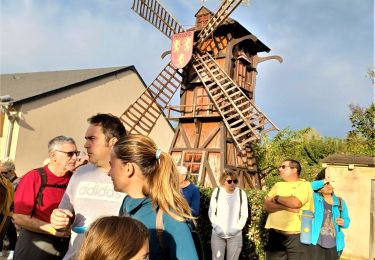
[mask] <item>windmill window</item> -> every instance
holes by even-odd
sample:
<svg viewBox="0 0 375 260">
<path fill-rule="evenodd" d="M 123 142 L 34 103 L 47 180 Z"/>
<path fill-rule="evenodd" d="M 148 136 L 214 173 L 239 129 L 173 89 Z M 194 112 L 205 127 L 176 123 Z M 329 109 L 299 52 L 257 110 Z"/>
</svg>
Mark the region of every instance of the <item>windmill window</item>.
<svg viewBox="0 0 375 260">
<path fill-rule="evenodd" d="M 245 62 L 241 59 L 237 59 L 235 62 L 235 66 L 236 70 L 235 69 L 236 82 L 239 86 L 244 88 L 247 89 L 251 86 L 249 86 L 250 78 L 250 73 L 247 62 Z"/>
<path fill-rule="evenodd" d="M 192 179 L 195 183 L 197 182 L 202 168 L 203 161 L 204 155 L 203 157 L 203 152 L 199 151 L 200 152 L 194 151 L 184 151 L 183 157 L 183 161 L 182 165 L 186 167 L 187 169 L 188 175 L 189 173 Z"/>
<path fill-rule="evenodd" d="M 207 24 L 210 17 L 209 18 L 209 14 L 203 14 L 205 15 L 201 15 L 197 17 L 197 26 L 199 27 L 203 27 Z"/>
</svg>

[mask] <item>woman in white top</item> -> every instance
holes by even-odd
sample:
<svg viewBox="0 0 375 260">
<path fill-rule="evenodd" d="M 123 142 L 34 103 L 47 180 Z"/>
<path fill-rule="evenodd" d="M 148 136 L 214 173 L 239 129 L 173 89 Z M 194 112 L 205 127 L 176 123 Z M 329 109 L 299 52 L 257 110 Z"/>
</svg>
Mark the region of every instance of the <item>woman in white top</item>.
<svg viewBox="0 0 375 260">
<path fill-rule="evenodd" d="M 213 227 L 211 239 L 212 260 L 223 260 L 226 251 L 226 260 L 234 260 L 238 259 L 242 248 L 242 230 L 248 218 L 248 203 L 246 193 L 237 187 L 238 179 L 238 175 L 230 169 L 226 168 L 221 176 L 219 180 L 221 187 L 215 188 L 211 197 L 209 211 L 209 217 Z"/>
</svg>

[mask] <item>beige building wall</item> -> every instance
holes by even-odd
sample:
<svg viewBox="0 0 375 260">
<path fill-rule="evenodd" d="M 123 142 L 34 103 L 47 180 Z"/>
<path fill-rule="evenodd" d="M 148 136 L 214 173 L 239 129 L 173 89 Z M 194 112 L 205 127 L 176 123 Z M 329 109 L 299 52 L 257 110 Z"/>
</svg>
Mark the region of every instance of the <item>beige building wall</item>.
<svg viewBox="0 0 375 260">
<path fill-rule="evenodd" d="M 145 88 L 137 74 L 132 71 L 126 71 L 113 76 L 107 77 L 43 98 L 24 104 L 21 109 L 21 119 L 19 123 L 20 126 L 17 145 L 12 147 L 15 149 L 15 161 L 18 175 L 22 175 L 31 169 L 41 166 L 43 161 L 47 156 L 47 144 L 49 140 L 58 135 L 67 135 L 73 137 L 76 141 L 79 150 L 84 150 L 84 135 L 88 125 L 87 118 L 98 113 L 111 113 L 119 117 L 125 110 L 132 103 L 141 95 Z M 173 131 L 164 117 L 160 117 L 158 121 L 158 126 L 152 131 L 151 135 L 160 148 L 167 151 L 173 136 Z"/>
<path fill-rule="evenodd" d="M 2 128 L 2 132 L 0 136 L 0 160 L 6 157 L 7 157 L 5 153 L 7 138 L 9 131 L 10 123 L 7 116 L 5 114 Z M 15 148 L 18 141 L 19 126 L 16 121 L 13 126 L 13 136 L 12 141 L 10 147 L 9 156 L 10 158 L 14 158 L 16 149 Z"/>
<path fill-rule="evenodd" d="M 368 167 L 354 166 L 354 169 L 350 170 L 347 166 L 329 165 L 326 169 L 326 175 L 332 178 L 335 182 L 332 183 L 335 189 L 335 194 L 343 198 L 347 204 L 349 215 L 351 222 L 349 228 L 344 230 L 345 236 L 345 248 L 343 252 L 344 259 L 369 259 L 370 243 L 370 236 L 372 231 L 370 229 L 370 216 L 371 194 L 371 184 L 372 180 L 375 180 L 375 167 Z"/>
</svg>

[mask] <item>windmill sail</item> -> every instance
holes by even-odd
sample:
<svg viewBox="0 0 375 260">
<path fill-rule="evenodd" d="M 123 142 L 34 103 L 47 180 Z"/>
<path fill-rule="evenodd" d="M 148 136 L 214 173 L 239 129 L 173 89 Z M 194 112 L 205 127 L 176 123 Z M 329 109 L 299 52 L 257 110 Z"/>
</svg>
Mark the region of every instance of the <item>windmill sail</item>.
<svg viewBox="0 0 375 260">
<path fill-rule="evenodd" d="M 169 12 L 156 0 L 134 0 L 132 8 L 135 12 L 139 14 L 144 19 L 152 24 L 165 35 L 172 40 L 172 35 L 176 33 L 184 32 L 185 30 L 183 28 Z"/>
<path fill-rule="evenodd" d="M 227 74 L 223 71 L 210 54 L 207 53 L 203 55 L 195 54 L 196 61 L 193 65 L 196 72 L 212 101 L 221 115 L 226 126 L 234 141 L 242 152 L 244 151 L 246 145 L 253 141 L 261 138 L 261 135 L 273 130 L 278 130 L 276 126 L 257 108 L 245 94 Z"/>
<path fill-rule="evenodd" d="M 212 35 L 212 34 L 225 20 L 236 8 L 242 1 L 243 0 L 223 0 L 219 8 L 218 9 L 206 25 L 199 34 L 198 37 L 197 46 L 200 47 L 200 46 L 206 39 Z"/>
<path fill-rule="evenodd" d="M 138 134 L 149 135 L 156 123 L 162 112 L 169 103 L 173 96 L 181 85 L 182 76 L 169 62 L 156 78 L 137 100 L 119 117 L 124 123 L 129 134 Z"/>
</svg>

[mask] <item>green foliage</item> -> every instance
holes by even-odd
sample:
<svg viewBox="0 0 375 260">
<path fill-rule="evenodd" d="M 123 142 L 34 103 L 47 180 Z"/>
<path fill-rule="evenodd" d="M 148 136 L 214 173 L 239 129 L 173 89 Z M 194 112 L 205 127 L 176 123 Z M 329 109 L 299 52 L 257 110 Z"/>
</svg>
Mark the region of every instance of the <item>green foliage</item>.
<svg viewBox="0 0 375 260">
<path fill-rule="evenodd" d="M 372 103 L 369 107 L 363 108 L 358 105 L 352 105 L 354 104 L 349 105 L 350 110 L 351 112 L 349 118 L 352 124 L 352 129 L 348 134 L 348 138 L 347 138 L 349 142 L 358 141 L 356 142 L 362 143 L 366 142 L 368 146 L 369 151 L 373 154 L 375 153 L 375 127 L 374 123 L 375 111 L 375 103 Z M 362 136 L 362 141 L 361 139 Z"/>
<path fill-rule="evenodd" d="M 280 180 L 277 168 L 284 159 L 294 159 L 300 162 L 302 167 L 301 177 L 310 181 L 314 179 L 321 168 L 321 160 L 329 155 L 334 154 L 369 155 L 374 155 L 375 143 L 371 145 L 369 140 L 361 135 L 353 133 L 346 139 L 326 137 L 321 137 L 314 129 L 308 128 L 293 131 L 287 128 L 278 132 L 272 140 L 266 137 L 263 139 L 262 143 L 258 143 L 254 148 L 257 159 L 259 173 L 262 180 L 262 185 L 269 189 L 275 183 Z M 366 135 L 372 138 L 370 134 Z"/>
<path fill-rule="evenodd" d="M 247 235 L 247 239 L 243 239 L 249 243 L 244 244 L 243 251 L 244 254 L 242 259 L 265 259 L 265 248 L 268 238 L 268 231 L 264 227 L 266 222 L 267 216 L 263 206 L 266 193 L 265 191 L 257 190 L 245 190 L 248 198 L 250 212 L 249 215 L 249 220 L 245 230 Z"/>
<path fill-rule="evenodd" d="M 284 159 L 293 159 L 297 160 L 301 163 L 302 169 L 301 177 L 307 180 L 313 180 L 321 169 L 321 160 L 329 155 L 334 154 L 368 155 L 374 157 L 375 151 L 375 129 L 374 125 L 375 107 L 375 103 L 366 108 L 350 105 L 351 113 L 349 118 L 352 123 L 353 130 L 349 132 L 346 139 L 323 137 L 313 129 L 307 128 L 300 130 L 291 130 L 288 128 L 279 131 L 272 140 L 265 136 L 263 140 L 253 146 L 258 166 L 258 172 L 262 180 L 263 190 L 246 190 L 249 204 L 249 218 L 243 231 L 243 246 L 240 259 L 265 259 L 265 246 L 267 242 L 268 232 L 264 228 L 267 216 L 267 214 L 263 208 L 264 197 L 270 187 L 280 179 L 277 168 Z M 212 188 L 200 188 L 201 194 L 201 215 L 197 220 L 197 227 L 202 239 L 207 259 L 211 259 L 211 247 L 210 243 L 211 237 L 212 227 L 208 217 L 208 212 L 209 204 L 212 192 Z"/>
<path fill-rule="evenodd" d="M 250 260 L 265 259 L 265 246 L 267 241 L 268 233 L 264 228 L 267 215 L 263 208 L 263 200 L 266 193 L 260 190 L 245 190 L 248 199 L 249 217 L 247 222 L 243 230 L 243 247 L 241 252 L 240 259 L 248 259 Z M 213 189 L 200 187 L 201 197 L 201 215 L 197 220 L 197 229 L 201 237 L 205 253 L 206 259 L 211 259 L 211 237 L 212 227 L 208 217 L 208 209 Z"/>
<path fill-rule="evenodd" d="M 212 228 L 211 223 L 208 217 L 208 212 L 210 201 L 211 196 L 213 189 L 209 188 L 205 188 L 199 187 L 200 191 L 200 217 L 196 220 L 197 224 L 197 230 L 201 237 L 202 242 L 204 250 L 205 250 L 205 256 L 206 260 L 211 259 L 211 236 Z"/>
<path fill-rule="evenodd" d="M 265 138 L 261 144 L 256 147 L 257 160 L 263 184 L 269 188 L 276 182 L 280 180 L 277 168 L 284 159 L 293 159 L 297 160 L 301 163 L 302 169 L 301 177 L 308 180 L 313 180 L 320 169 L 320 161 L 328 155 L 335 152 L 341 145 L 339 141 L 334 139 L 324 139 L 314 130 L 310 128 L 294 131 L 287 128 L 277 133 L 275 137 L 271 140 Z"/>
</svg>

